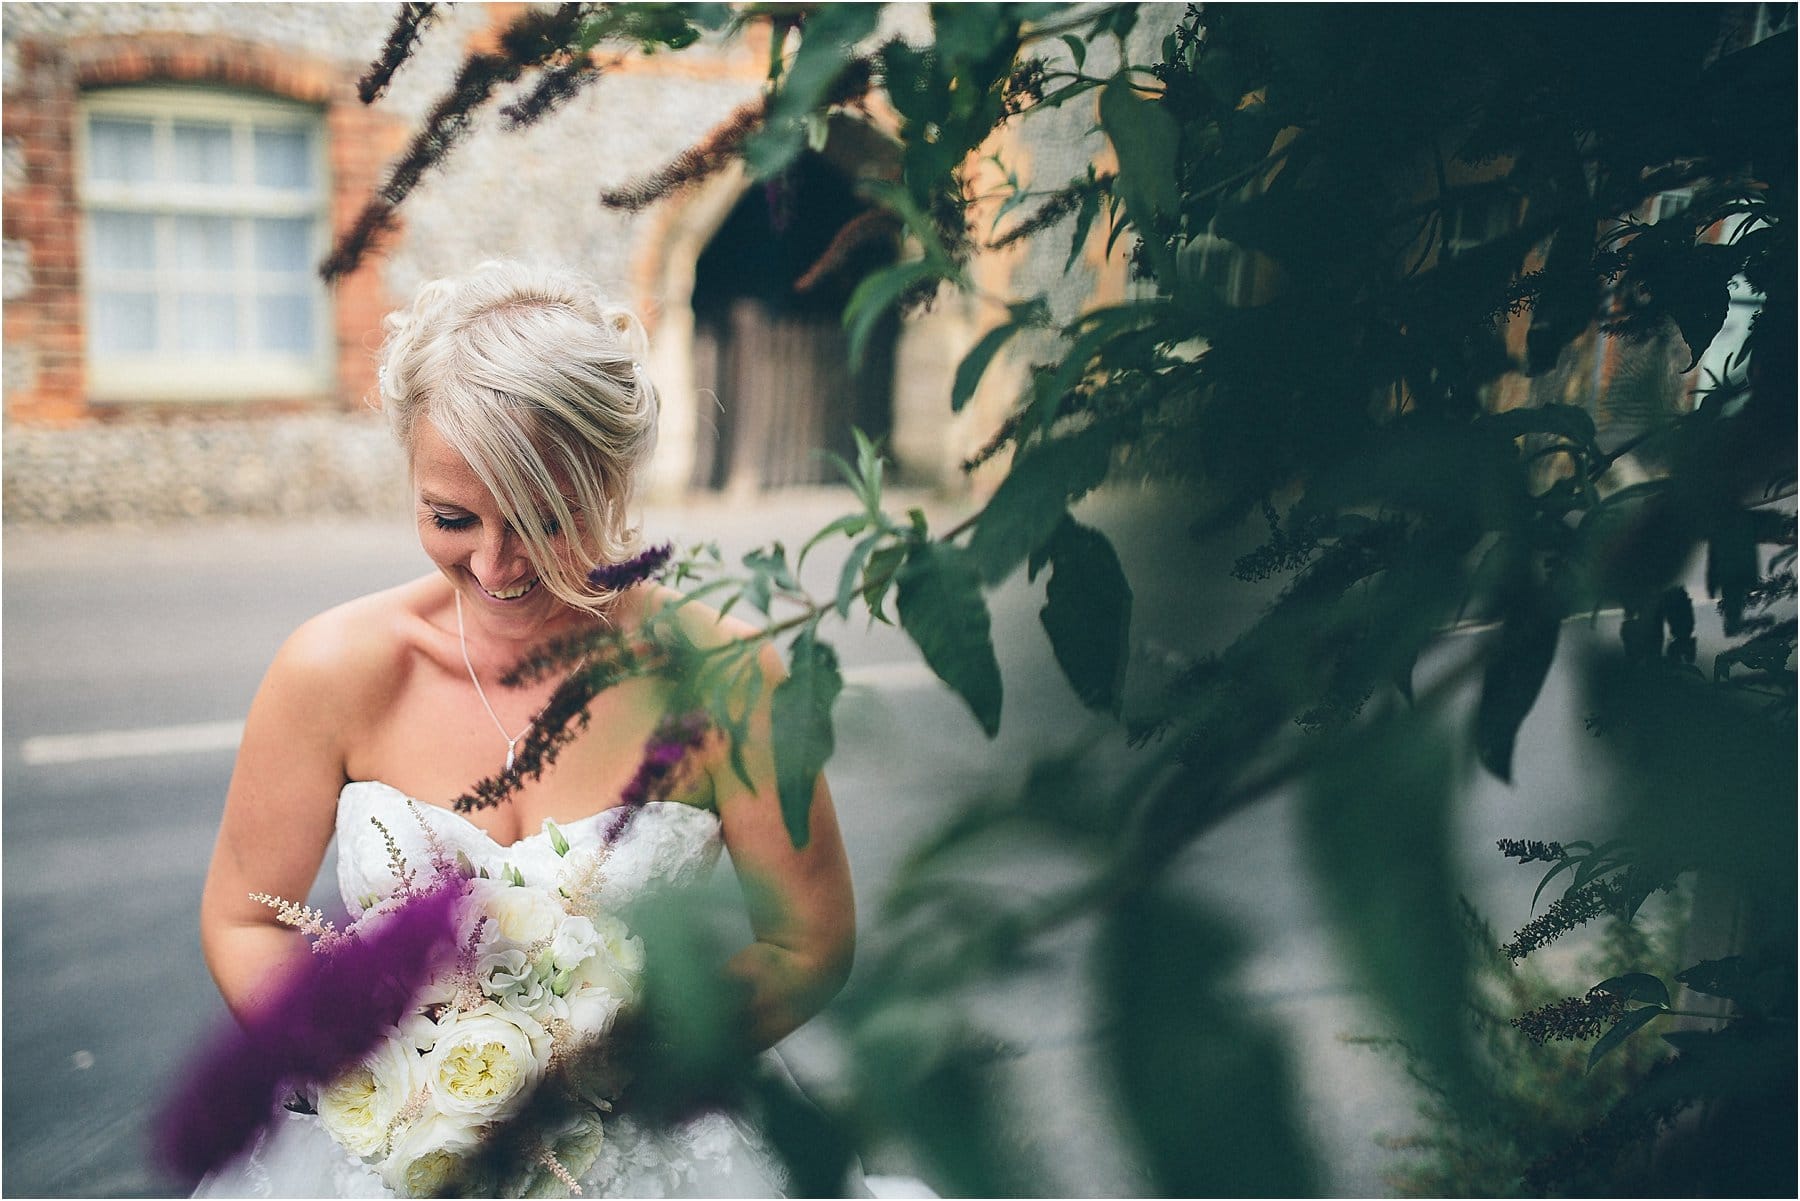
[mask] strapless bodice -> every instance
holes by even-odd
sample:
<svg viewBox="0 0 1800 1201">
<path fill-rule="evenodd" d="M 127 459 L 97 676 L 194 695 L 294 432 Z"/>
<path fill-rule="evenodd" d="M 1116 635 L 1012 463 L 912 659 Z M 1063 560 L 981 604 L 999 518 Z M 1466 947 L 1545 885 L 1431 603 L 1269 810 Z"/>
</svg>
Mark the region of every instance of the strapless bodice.
<svg viewBox="0 0 1800 1201">
<path fill-rule="evenodd" d="M 336 815 L 338 887 L 343 901 L 353 916 L 394 890 L 396 881 L 385 829 L 408 867 L 423 874 L 430 871 L 433 836 L 450 856 L 464 855 L 473 867 L 499 879 L 512 868 L 529 883 L 553 887 L 592 858 L 591 852 L 601 849 L 617 815 L 612 809 L 559 825 L 546 819 L 541 829 L 507 846 L 454 810 L 413 800 L 397 789 L 378 780 L 347 783 L 340 795 Z M 711 811 L 680 802 L 649 802 L 633 814 L 607 852 L 596 899 L 608 910 L 626 905 L 653 883 L 689 883 L 705 875 L 716 864 L 721 847 L 719 819 Z M 571 854 L 558 854 L 552 825 L 569 846 Z"/>
</svg>

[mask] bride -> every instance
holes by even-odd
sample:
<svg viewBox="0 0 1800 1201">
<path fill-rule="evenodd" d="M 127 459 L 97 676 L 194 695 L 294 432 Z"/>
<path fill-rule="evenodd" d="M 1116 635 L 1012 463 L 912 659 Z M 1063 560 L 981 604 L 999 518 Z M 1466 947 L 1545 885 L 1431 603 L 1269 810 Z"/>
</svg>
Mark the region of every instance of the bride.
<svg viewBox="0 0 1800 1201">
<path fill-rule="evenodd" d="M 627 521 L 635 477 L 655 441 L 658 399 L 642 363 L 643 333 L 634 318 L 575 275 L 491 262 L 464 276 L 426 284 L 408 308 L 389 317 L 380 370 L 382 404 L 410 463 L 419 541 L 438 570 L 414 582 L 347 602 L 302 624 L 276 655 L 249 711 L 201 904 L 202 949 L 226 1004 L 245 1019 L 305 944 L 252 894 L 305 898 L 335 833 L 344 903 L 356 914 L 394 885 L 388 837 L 409 860 L 445 846 L 494 879 L 550 854 L 549 846 L 605 842 L 609 907 L 660 881 L 691 877 L 711 867 L 722 843 L 744 888 L 753 939 L 726 966 L 746 995 L 745 1037 L 767 1048 L 804 1023 L 842 987 L 852 958 L 854 919 L 850 875 L 827 787 L 819 778 L 804 849 L 796 849 L 783 823 L 774 783 L 767 697 L 782 668 L 774 647 L 761 650 L 761 685 L 743 750 L 753 788 L 746 786 L 716 738 L 700 745 L 680 795 L 638 807 L 623 827 L 599 816 L 619 805 L 663 713 L 670 685 L 651 677 L 628 680 L 593 697 L 586 726 L 539 777 L 523 780 L 508 803 L 461 814 L 447 807 L 475 781 L 501 773 L 559 679 L 506 688 L 500 676 L 549 641 L 605 626 L 630 634 L 677 596 L 648 581 L 613 589 L 589 581 L 590 568 L 627 560 L 635 533 Z M 587 1195 L 776 1195 L 784 1181 L 760 1139 L 735 1116 L 714 1112 L 668 1130 L 634 1124 L 628 1108 L 607 1122 L 599 1156 L 580 1179 Z M 203 1195 L 383 1195 L 382 1180 L 326 1134 L 315 1114 L 282 1114 L 246 1157 L 202 1185 Z M 747 625 L 687 604 L 674 613 L 693 642 L 715 643 L 752 632 Z"/>
</svg>

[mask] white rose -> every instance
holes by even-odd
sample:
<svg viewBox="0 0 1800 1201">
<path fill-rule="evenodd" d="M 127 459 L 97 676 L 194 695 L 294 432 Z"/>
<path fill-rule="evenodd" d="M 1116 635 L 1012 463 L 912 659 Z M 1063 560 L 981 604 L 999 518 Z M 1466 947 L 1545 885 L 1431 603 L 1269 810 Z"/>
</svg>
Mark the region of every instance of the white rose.
<svg viewBox="0 0 1800 1201">
<path fill-rule="evenodd" d="M 631 934 L 625 923 L 614 915 L 603 914 L 592 921 L 596 936 L 595 950 L 572 972 L 570 996 L 583 987 L 604 989 L 617 997 L 622 1003 L 629 1004 L 636 1000 L 645 961 L 644 945 L 641 939 Z"/>
<path fill-rule="evenodd" d="M 552 1041 L 545 1029 L 529 1015 L 490 1004 L 457 1015 L 447 1028 L 440 1027 L 439 1037 L 424 1061 L 425 1082 L 437 1107 L 447 1115 L 469 1117 L 481 1122 L 506 1115 L 523 1103 L 544 1072 Z"/>
<path fill-rule="evenodd" d="M 572 990 L 559 1000 L 562 1015 L 580 1034 L 590 1037 L 606 1034 L 625 1004 L 625 999 L 607 988 L 596 986 L 584 986 Z"/>
<path fill-rule="evenodd" d="M 333 1138 L 353 1154 L 364 1158 L 380 1155 L 386 1146 L 389 1125 L 421 1082 L 419 1053 L 401 1038 L 385 1038 L 367 1057 L 320 1090 L 317 1107 L 322 1123 Z"/>
<path fill-rule="evenodd" d="M 564 911 L 548 894 L 536 888 L 513 886 L 500 881 L 478 879 L 471 882 L 471 898 L 479 908 L 474 910 L 470 922 L 481 915 L 489 916 L 489 932 L 525 948 L 554 936 Z"/>
<path fill-rule="evenodd" d="M 467 1167 L 480 1147 L 479 1126 L 465 1119 L 429 1110 L 410 1124 L 395 1137 L 392 1149 L 378 1171 L 383 1183 L 397 1195 L 411 1197 L 443 1196 L 452 1184 L 460 1181 Z"/>
</svg>

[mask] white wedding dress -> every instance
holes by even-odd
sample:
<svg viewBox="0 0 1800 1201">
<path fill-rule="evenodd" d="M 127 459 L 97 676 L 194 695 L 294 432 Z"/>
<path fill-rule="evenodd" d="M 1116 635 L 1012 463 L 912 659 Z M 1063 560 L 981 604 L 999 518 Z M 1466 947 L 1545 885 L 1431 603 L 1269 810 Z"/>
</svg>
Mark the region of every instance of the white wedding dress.
<svg viewBox="0 0 1800 1201">
<path fill-rule="evenodd" d="M 587 1197 L 768 1197 L 785 1195 L 786 1172 L 753 1127 L 733 1114 L 712 1111 L 670 1129 L 654 1130 L 623 1114 L 607 1118 L 598 1160 L 579 1180 Z M 418 822 L 427 821 L 452 854 L 459 851 L 495 879 L 512 866 L 528 879 L 554 878 L 558 859 L 547 828 L 504 847 L 458 813 L 441 807 L 409 803 L 405 794 L 381 782 L 356 782 L 344 787 L 337 808 L 338 882 L 343 901 L 353 914 L 361 912 L 360 900 L 389 894 L 394 885 L 387 848 L 374 817 L 393 835 L 409 863 L 429 863 L 427 840 Z M 338 1145 L 323 1129 L 317 1116 L 283 1111 L 239 1160 L 203 1180 L 196 1197 L 392 1197 L 373 1170 Z M 712 812 L 679 802 L 651 802 L 635 814 L 608 855 L 601 896 L 606 909 L 617 909 L 659 882 L 691 882 L 713 869 L 722 848 L 719 822 Z M 589 846 L 601 839 L 606 811 L 559 827 L 572 846 Z M 873 1182 L 883 1195 L 932 1195 L 914 1181 Z M 857 1168 L 845 1185 L 854 1195 L 871 1196 Z"/>
</svg>

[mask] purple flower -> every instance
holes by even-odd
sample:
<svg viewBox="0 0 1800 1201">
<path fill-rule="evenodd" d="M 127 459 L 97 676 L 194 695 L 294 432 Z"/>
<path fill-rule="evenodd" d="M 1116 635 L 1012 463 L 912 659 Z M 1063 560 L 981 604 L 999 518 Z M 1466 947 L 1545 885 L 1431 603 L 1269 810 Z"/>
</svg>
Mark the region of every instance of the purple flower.
<svg viewBox="0 0 1800 1201">
<path fill-rule="evenodd" d="M 460 890 L 441 886 L 407 902 L 375 927 L 297 965 L 261 1009 L 221 1036 L 197 1058 L 154 1123 L 154 1142 L 160 1160 L 190 1186 L 246 1148 L 286 1093 L 298 1084 L 328 1081 L 369 1052 L 384 1031 L 409 1012 L 413 998 L 453 948 L 453 918 Z"/>
<path fill-rule="evenodd" d="M 625 561 L 613 564 L 603 564 L 590 571 L 588 578 L 592 585 L 614 591 L 622 591 L 659 573 L 667 563 L 673 552 L 673 543 L 666 542 L 659 546 L 652 547 Z"/>
<path fill-rule="evenodd" d="M 650 801 L 666 799 L 675 781 L 676 773 L 690 752 L 704 740 L 711 727 L 704 713 L 698 711 L 663 718 L 647 742 L 637 771 L 622 791 L 621 801 L 608 821 L 602 837 L 610 843 L 619 837 L 635 811 Z"/>
</svg>

